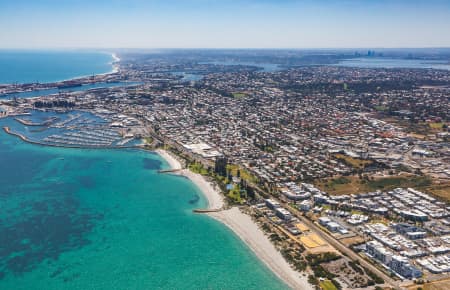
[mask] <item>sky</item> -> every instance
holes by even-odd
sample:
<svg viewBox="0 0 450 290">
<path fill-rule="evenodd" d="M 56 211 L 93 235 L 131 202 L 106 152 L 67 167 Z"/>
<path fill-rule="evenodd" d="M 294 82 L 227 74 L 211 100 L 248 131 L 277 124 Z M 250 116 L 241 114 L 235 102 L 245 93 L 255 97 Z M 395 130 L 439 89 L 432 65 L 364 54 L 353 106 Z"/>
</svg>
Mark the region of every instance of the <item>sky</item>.
<svg viewBox="0 0 450 290">
<path fill-rule="evenodd" d="M 427 47 L 450 47 L 450 0 L 230 0 L 12 0 L 0 0 L 0 48 L 384 48 Z"/>
</svg>

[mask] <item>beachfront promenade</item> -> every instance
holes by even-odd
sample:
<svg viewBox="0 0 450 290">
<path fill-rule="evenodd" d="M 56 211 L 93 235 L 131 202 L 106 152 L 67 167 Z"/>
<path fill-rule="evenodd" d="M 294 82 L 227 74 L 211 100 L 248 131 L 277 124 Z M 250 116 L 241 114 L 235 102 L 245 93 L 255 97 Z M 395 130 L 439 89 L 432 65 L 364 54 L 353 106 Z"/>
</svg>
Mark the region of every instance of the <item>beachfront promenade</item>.
<svg viewBox="0 0 450 290">
<path fill-rule="evenodd" d="M 175 174 L 189 178 L 202 192 L 207 199 L 209 206 L 205 209 L 197 209 L 193 211 L 197 213 L 205 214 L 224 224 L 236 234 L 260 259 L 267 267 L 273 271 L 275 275 L 285 282 L 291 289 L 300 289 L 304 290 L 313 289 L 307 280 L 306 276 L 302 276 L 299 272 L 295 271 L 276 248 L 265 234 L 253 220 L 249 215 L 245 214 L 237 207 L 226 208 L 223 196 L 221 192 L 203 176 L 183 168 L 180 162 L 172 154 L 165 150 L 158 149 L 155 152 L 165 159 L 170 168 L 167 172 L 175 172 Z"/>
<path fill-rule="evenodd" d="M 170 169 L 160 170 L 159 173 L 172 173 L 183 176 L 191 180 L 202 191 L 208 202 L 208 207 L 204 209 L 198 209 L 194 210 L 195 213 L 206 214 L 222 223 L 231 229 L 270 269 L 292 289 L 312 289 L 305 277 L 301 276 L 299 272 L 293 270 L 284 258 L 258 226 L 249 216 L 243 213 L 236 207 L 226 209 L 222 194 L 218 190 L 218 188 L 214 186 L 202 176 L 182 167 L 181 163 L 173 156 L 164 149 L 155 151 L 159 154 L 169 163 Z M 117 149 L 130 148 L 130 146 L 113 146 L 89 147 L 51 144 L 31 140 L 22 134 L 13 131 L 8 127 L 4 126 L 3 129 L 7 134 L 20 138 L 22 141 L 37 145 L 70 148 L 106 149 L 111 148 Z"/>
</svg>

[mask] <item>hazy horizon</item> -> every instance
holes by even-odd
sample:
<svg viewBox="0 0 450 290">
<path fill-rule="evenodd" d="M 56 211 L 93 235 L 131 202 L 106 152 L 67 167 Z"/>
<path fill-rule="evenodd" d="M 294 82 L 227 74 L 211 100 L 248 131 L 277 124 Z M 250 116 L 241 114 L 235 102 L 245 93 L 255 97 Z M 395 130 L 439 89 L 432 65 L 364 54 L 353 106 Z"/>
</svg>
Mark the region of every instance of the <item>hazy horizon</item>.
<svg viewBox="0 0 450 290">
<path fill-rule="evenodd" d="M 163 51 L 164 50 L 255 50 L 268 51 L 272 50 L 315 51 L 340 51 L 363 50 L 378 50 L 382 51 L 386 50 L 391 51 L 416 50 L 450 50 L 450 45 L 439 47 L 435 46 L 425 47 L 427 46 L 417 47 L 379 47 L 375 46 L 369 47 L 97 47 L 79 46 L 81 47 L 69 46 L 25 47 L 0 47 L 0 50 L 6 51 L 11 50 L 20 50 L 24 51 L 31 50 L 72 50 L 103 51 L 110 54 L 110 50 L 127 51 L 127 50 L 134 51 L 143 51 L 145 52 L 155 50 Z"/>
<path fill-rule="evenodd" d="M 306 0 L 240 0 L 221 1 L 215 0 L 171 0 L 165 1 L 153 0 L 114 0 L 106 1 L 68 0 L 64 1 L 48 0 L 35 1 L 27 0 L 8 1 L 0 0 L 0 48 L 8 49 L 73 48 L 105 49 L 120 48 L 155 49 L 296 49 L 403 48 L 450 48 L 450 4 L 446 0 L 413 0 L 381 1 L 331 0 L 318 1 Z"/>
</svg>

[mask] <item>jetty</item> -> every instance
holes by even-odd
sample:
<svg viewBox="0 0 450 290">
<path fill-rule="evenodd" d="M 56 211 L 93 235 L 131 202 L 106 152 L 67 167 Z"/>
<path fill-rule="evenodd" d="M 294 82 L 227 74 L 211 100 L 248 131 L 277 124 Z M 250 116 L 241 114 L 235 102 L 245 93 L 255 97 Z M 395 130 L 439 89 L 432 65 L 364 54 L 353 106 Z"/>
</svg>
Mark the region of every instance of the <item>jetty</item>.
<svg viewBox="0 0 450 290">
<path fill-rule="evenodd" d="M 209 213 L 222 211 L 222 209 L 194 209 L 193 212 L 196 213 L 202 214 L 203 213 Z"/>
<path fill-rule="evenodd" d="M 173 173 L 182 171 L 184 169 L 168 169 L 164 170 L 158 170 L 158 173 Z"/>
<path fill-rule="evenodd" d="M 17 133 L 11 131 L 10 128 L 5 126 L 4 128 L 3 126 L 4 131 L 8 134 L 18 137 L 22 140 L 26 142 L 28 142 L 32 143 L 31 141 L 26 138 L 26 137 L 21 134 Z"/>
<path fill-rule="evenodd" d="M 19 118 L 16 117 L 15 120 L 22 124 L 26 126 L 48 126 L 58 119 L 57 117 L 52 117 L 40 123 L 36 123 L 29 120 L 27 120 Z"/>
</svg>

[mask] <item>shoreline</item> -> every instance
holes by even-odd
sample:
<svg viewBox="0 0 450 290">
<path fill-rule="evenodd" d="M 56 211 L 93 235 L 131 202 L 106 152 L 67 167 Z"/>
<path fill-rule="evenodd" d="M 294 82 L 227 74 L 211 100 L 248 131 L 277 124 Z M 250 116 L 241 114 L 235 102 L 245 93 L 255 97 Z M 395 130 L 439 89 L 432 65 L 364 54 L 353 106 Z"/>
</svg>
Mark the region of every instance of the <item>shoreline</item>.
<svg viewBox="0 0 450 290">
<path fill-rule="evenodd" d="M 106 54 L 111 56 L 112 60 L 112 61 L 107 63 L 111 65 L 111 70 L 107 72 L 101 73 L 93 74 L 95 78 L 95 76 L 104 76 L 117 73 L 120 71 L 118 62 L 119 63 L 121 59 L 118 57 L 116 53 L 106 52 L 98 52 L 101 53 Z M 91 75 L 86 75 L 82 76 L 77 76 L 70 79 L 63 80 L 61 81 L 56 81 L 58 82 L 62 82 L 73 81 L 86 78 L 91 77 Z"/>
<path fill-rule="evenodd" d="M 307 277 L 294 270 L 255 222 L 251 218 L 250 216 L 241 212 L 238 207 L 232 207 L 234 208 L 207 213 L 207 215 L 226 226 L 245 243 L 261 262 L 267 266 L 273 273 L 289 287 L 293 289 L 313 289 L 311 285 L 307 282 Z M 208 209 L 221 209 L 224 205 L 224 201 L 220 192 L 211 185 L 202 175 L 191 172 L 189 169 L 182 169 L 181 163 L 167 151 L 162 149 L 158 149 L 154 151 L 161 156 L 169 165 L 171 169 L 179 169 L 180 171 L 176 173 L 190 179 L 202 192 L 208 201 Z"/>
<path fill-rule="evenodd" d="M 121 59 L 120 59 L 116 53 L 111 53 L 112 59 L 113 57 L 113 62 L 120 62 Z"/>
<path fill-rule="evenodd" d="M 105 53 L 110 55 L 112 59 L 113 60 L 109 63 L 112 67 L 111 71 L 103 73 L 96 74 L 93 76 L 104 76 L 117 73 L 120 71 L 118 62 L 119 63 L 121 59 L 118 57 L 116 53 Z M 76 79 L 85 78 L 89 76 L 83 76 L 81 77 L 74 78 Z"/>
<path fill-rule="evenodd" d="M 112 60 L 112 61 L 107 63 L 111 65 L 111 70 L 107 72 L 94 74 L 94 76 L 104 76 L 117 73 L 120 72 L 120 68 L 119 64 L 118 64 L 121 60 L 115 52 L 105 52 L 97 51 L 98 53 L 103 54 L 107 54 L 111 56 Z M 64 82 L 75 81 L 91 77 L 93 75 L 82 75 L 78 76 L 75 76 L 67 79 L 52 81 L 46 82 L 42 82 L 42 84 L 60 83 Z M 11 83 L 0 83 L 0 85 L 11 85 Z M 31 83 L 19 83 L 19 85 L 24 85 L 29 84 Z"/>
<path fill-rule="evenodd" d="M 304 290 L 309 289 L 313 289 L 312 285 L 308 283 L 307 276 L 301 275 L 306 272 L 301 273 L 294 270 L 272 243 L 267 236 L 252 219 L 249 215 L 242 213 L 238 207 L 234 207 L 230 209 L 218 212 L 208 213 L 208 215 L 225 225 L 231 230 L 249 247 L 262 263 L 266 265 L 272 272 L 276 276 L 292 289 L 300 289 Z"/>
<path fill-rule="evenodd" d="M 192 172 L 188 169 L 183 169 L 181 163 L 173 156 L 165 150 L 161 149 L 158 149 L 154 151 L 161 156 L 169 165 L 171 169 L 181 171 L 171 173 L 183 176 L 191 180 L 200 190 L 203 194 L 207 200 L 207 209 L 215 210 L 222 209 L 225 204 L 222 196 L 218 190 L 216 186 L 207 181 L 202 175 Z"/>
</svg>

